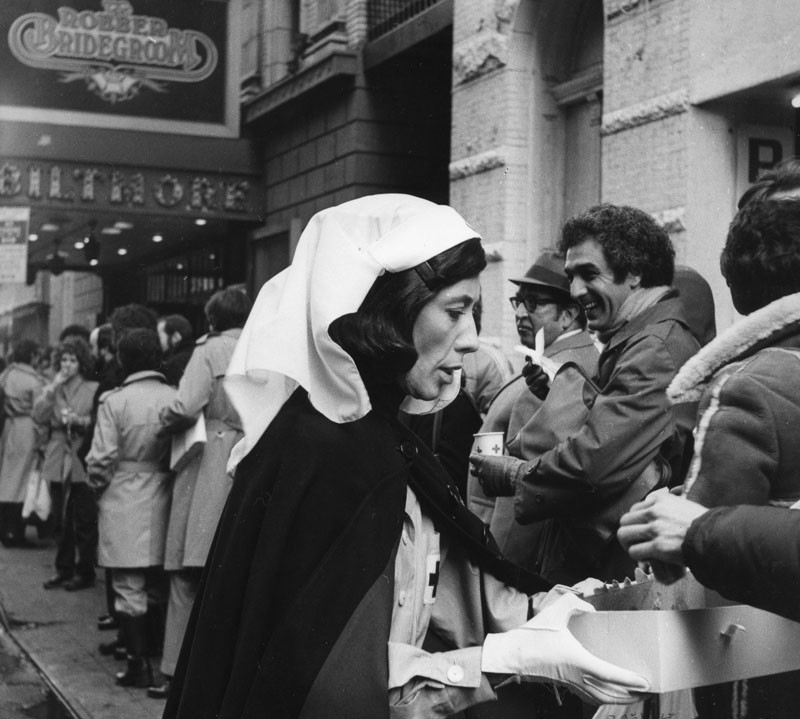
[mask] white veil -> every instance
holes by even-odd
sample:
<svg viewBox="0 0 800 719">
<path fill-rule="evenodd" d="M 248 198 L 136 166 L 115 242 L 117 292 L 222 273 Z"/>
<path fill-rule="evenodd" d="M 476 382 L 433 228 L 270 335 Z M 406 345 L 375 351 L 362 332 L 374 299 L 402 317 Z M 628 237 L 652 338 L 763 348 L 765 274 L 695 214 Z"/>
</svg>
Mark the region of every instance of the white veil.
<svg viewBox="0 0 800 719">
<path fill-rule="evenodd" d="M 328 328 L 335 319 L 356 311 L 379 275 L 409 269 L 466 240 L 481 237 L 454 209 L 405 194 L 385 194 L 361 198 L 321 211 L 312 218 L 302 234 L 291 265 L 263 285 L 245 325 L 228 368 L 225 387 L 242 420 L 245 436 L 231 455 L 230 466 L 235 466 L 253 447 L 297 386 L 305 388 L 314 407 L 333 422 L 347 422 L 362 418 L 371 408 L 367 391 L 351 357 L 329 337 Z M 454 398 L 461 384 L 456 376 L 437 401 L 425 402 L 407 398 L 403 410 L 418 414 L 438 410 Z"/>
</svg>

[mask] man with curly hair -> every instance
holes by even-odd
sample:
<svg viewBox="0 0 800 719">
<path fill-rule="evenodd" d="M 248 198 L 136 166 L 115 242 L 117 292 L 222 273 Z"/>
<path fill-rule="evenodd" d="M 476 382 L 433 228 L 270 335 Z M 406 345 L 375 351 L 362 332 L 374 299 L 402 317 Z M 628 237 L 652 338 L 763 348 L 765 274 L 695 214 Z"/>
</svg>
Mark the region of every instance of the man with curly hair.
<svg viewBox="0 0 800 719">
<path fill-rule="evenodd" d="M 675 251 L 667 234 L 647 213 L 629 206 L 598 205 L 567 221 L 558 249 L 564 255 L 571 296 L 584 308 L 588 327 L 603 345 L 596 375 L 578 391 L 587 407 L 556 445 L 528 462 L 512 457 L 472 456 L 473 470 L 487 493 L 514 495 L 515 518 L 522 523 L 551 519 L 540 573 L 551 581 L 568 584 L 590 575 L 609 581 L 633 575 L 633 563 L 615 538 L 621 514 L 656 487 L 681 484 L 684 476 L 696 406 L 671 407 L 664 391 L 683 363 L 700 348 L 685 319 L 681 303 L 672 287 Z"/>
</svg>

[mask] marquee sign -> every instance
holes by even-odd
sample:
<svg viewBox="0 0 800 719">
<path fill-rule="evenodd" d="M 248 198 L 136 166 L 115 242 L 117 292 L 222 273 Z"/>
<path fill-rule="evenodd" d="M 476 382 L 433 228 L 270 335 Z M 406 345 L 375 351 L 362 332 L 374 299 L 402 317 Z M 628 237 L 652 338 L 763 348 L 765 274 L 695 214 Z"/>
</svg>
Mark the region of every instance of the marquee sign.
<svg viewBox="0 0 800 719">
<path fill-rule="evenodd" d="M 215 173 L 166 172 L 149 168 L 92 166 L 66 162 L 52 163 L 0 158 L 0 200 L 4 205 L 21 204 L 35 208 L 39 206 L 104 210 L 121 209 L 136 211 L 209 216 L 232 219 L 257 219 L 262 209 L 259 204 L 261 195 L 252 177 Z"/>
<path fill-rule="evenodd" d="M 46 121 L 67 124 L 233 136 L 238 135 L 238 17 L 240 10 L 238 1 L 210 0 L 66 0 L 4 0 L 0 5 L 0 27 L 8 28 L 0 53 L 0 67 L 4 68 L 3 91 L 0 95 L 0 119 Z"/>
<path fill-rule="evenodd" d="M 88 88 L 104 100 L 112 103 L 133 99 L 143 87 L 158 92 L 167 92 L 165 81 L 198 82 L 208 78 L 217 66 L 218 54 L 216 46 L 208 36 L 198 31 L 171 28 L 163 18 L 134 14 L 132 4 L 126 0 L 102 0 L 103 11 L 77 10 L 70 7 L 59 7 L 57 17 L 42 13 L 26 13 L 15 20 L 8 33 L 9 48 L 19 61 L 33 68 L 61 71 L 61 82 L 84 80 Z"/>
</svg>

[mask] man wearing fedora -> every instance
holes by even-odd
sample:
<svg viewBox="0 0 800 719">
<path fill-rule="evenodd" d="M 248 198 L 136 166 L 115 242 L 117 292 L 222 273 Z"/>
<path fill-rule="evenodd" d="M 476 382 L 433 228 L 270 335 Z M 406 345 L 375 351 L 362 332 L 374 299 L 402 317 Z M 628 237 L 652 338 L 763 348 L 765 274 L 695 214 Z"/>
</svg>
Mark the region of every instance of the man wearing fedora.
<svg viewBox="0 0 800 719">
<path fill-rule="evenodd" d="M 543 330 L 545 351 L 543 355 L 559 363 L 575 362 L 590 375 L 596 370 L 598 351 L 590 335 L 585 329 L 585 319 L 581 306 L 570 296 L 569 281 L 564 270 L 564 258 L 553 251 L 545 251 L 539 255 L 523 277 L 510 280 L 518 289 L 510 301 L 515 313 L 517 331 L 522 345 L 533 349 L 536 332 Z M 528 389 L 524 374 L 519 374 L 498 391 L 488 411 L 480 432 L 504 432 L 509 454 L 522 457 L 514 452 L 519 449 L 519 435 L 542 404 L 542 400 Z M 513 497 L 490 498 L 484 494 L 476 478 L 470 474 L 468 482 L 468 507 L 489 525 L 502 551 L 508 552 L 509 530 L 524 532 L 528 528 L 514 524 Z"/>
</svg>

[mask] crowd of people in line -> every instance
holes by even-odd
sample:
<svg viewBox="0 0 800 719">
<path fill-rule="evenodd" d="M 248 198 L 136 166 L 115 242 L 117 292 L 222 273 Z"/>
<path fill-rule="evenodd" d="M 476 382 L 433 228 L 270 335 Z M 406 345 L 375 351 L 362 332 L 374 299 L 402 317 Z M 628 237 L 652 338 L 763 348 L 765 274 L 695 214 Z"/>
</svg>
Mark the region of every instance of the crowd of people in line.
<svg viewBox="0 0 800 719">
<path fill-rule="evenodd" d="M 800 512 L 789 511 L 798 500 L 800 388 L 793 380 L 800 358 L 800 162 L 792 159 L 767 172 L 741 199 L 722 253 L 721 269 L 742 319 L 717 336 L 712 291 L 696 270 L 678 265 L 669 235 L 645 211 L 622 205 L 601 204 L 567 220 L 553 250 L 543 252 L 513 285 L 511 301 L 520 342 L 532 357 L 516 375 L 504 354 L 481 340 L 480 272 L 487 266 L 479 234 L 451 208 L 404 195 L 375 195 L 318 212 L 302 234 L 291 266 L 264 285 L 254 305 L 238 290 L 219 291 L 205 306 L 210 333 L 194 342 L 186 319 L 123 306 L 87 338 L 68 327 L 45 375 L 35 343 L 19 342 L 1 379 L 6 419 L 0 450 L 0 504 L 4 545 L 25 543 L 21 499 L 32 467 L 40 466 L 53 498 L 53 520 L 38 529 L 57 535 L 56 573 L 44 587 L 77 590 L 95 583 L 95 565 L 106 568 L 109 612 L 100 622 L 120 631 L 99 650 L 128 658 L 117 682 L 166 698 L 165 719 L 260 717 L 267 706 L 283 717 L 364 716 L 585 717 L 587 704 L 648 702 L 648 679 L 589 654 L 568 631 L 570 616 L 594 610 L 582 598 L 606 582 L 621 581 L 646 562 L 660 582 L 675 582 L 689 566 L 697 579 L 723 595 L 800 621 Z M 793 717 L 797 672 L 697 689 L 691 701 L 698 717 Z M 170 437 L 190 429 L 201 415 L 208 435 L 201 454 L 171 473 Z M 503 454 L 471 453 L 474 433 L 503 433 Z M 149 659 L 161 655 L 159 673 Z"/>
<path fill-rule="evenodd" d="M 60 334 L 58 344 L 43 361 L 44 350 L 30 339 L 16 342 L 0 379 L 5 418 L 0 450 L 0 538 L 7 548 L 35 546 L 26 536 L 26 525 L 34 524 L 39 537 L 56 541 L 55 572 L 44 584 L 44 590 L 78 591 L 95 585 L 97 566 L 105 570 L 106 610 L 98 619 L 99 630 L 117 630 L 114 640 L 99 643 L 99 652 L 128 662 L 116 679 L 121 686 L 147 687 L 151 697 L 165 697 L 177 659 L 199 578 L 231 481 L 224 469 L 231 449 L 242 435 L 239 419 L 222 387 L 222 379 L 252 304 L 244 292 L 230 288 L 214 294 L 204 307 L 209 332 L 195 341 L 192 324 L 180 314 L 159 317 L 146 306 L 131 304 L 115 309 L 107 322 L 91 330 L 81 325 L 69 325 Z M 171 437 L 193 425 L 202 416 L 207 438 L 201 452 L 174 472 L 171 468 Z M 23 510 L 32 482 L 44 483 L 50 495 L 50 510 L 44 518 Z M 150 660 L 161 656 L 160 671 Z"/>
</svg>

